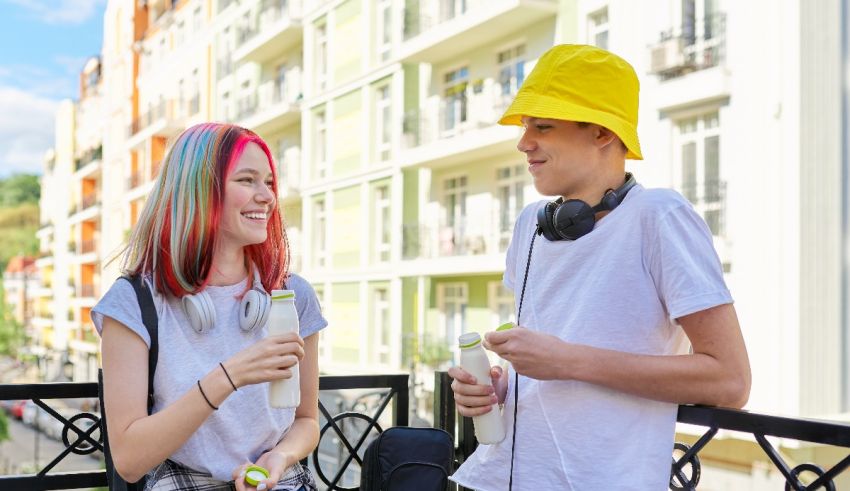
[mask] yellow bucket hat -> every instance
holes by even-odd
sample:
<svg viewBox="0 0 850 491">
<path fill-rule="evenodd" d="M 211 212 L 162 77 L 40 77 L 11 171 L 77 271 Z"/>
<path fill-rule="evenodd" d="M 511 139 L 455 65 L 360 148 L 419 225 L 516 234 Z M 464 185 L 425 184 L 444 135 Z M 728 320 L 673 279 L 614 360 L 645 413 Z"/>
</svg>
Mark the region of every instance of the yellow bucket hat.
<svg viewBox="0 0 850 491">
<path fill-rule="evenodd" d="M 639 82 L 633 67 L 619 56 L 597 47 L 585 45 L 560 45 L 552 48 L 542 55 L 529 75 L 523 83 L 512 103 L 498 122 L 503 125 L 522 125 L 521 120 L 523 116 L 598 124 L 614 132 L 623 142 L 627 148 L 626 159 L 643 160 L 637 135 Z"/>
</svg>

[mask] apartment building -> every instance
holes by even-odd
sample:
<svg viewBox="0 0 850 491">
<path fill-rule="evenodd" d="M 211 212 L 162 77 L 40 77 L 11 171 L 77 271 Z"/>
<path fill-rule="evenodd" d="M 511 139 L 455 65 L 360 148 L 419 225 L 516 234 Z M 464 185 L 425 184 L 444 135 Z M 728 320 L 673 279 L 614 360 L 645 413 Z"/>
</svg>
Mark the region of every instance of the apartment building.
<svg viewBox="0 0 850 491">
<path fill-rule="evenodd" d="M 41 287 L 38 270 L 35 266 L 35 259 L 27 256 L 15 256 L 10 259 L 2 275 L 3 291 L 3 297 L 10 316 L 21 326 L 26 329 L 31 329 L 31 321 L 34 315 L 35 305 Z"/>
<path fill-rule="evenodd" d="M 627 164 L 645 186 L 674 187 L 689 199 L 708 222 L 734 297 L 754 370 L 751 410 L 795 416 L 842 417 L 848 413 L 848 268 L 846 258 L 848 123 L 847 0 L 799 1 L 658 0 L 640 3 L 622 0 L 112 0 L 106 8 L 102 59 L 82 72 L 86 87 L 102 86 L 81 96 L 77 109 L 64 104 L 57 116 L 57 145 L 46 163 L 40 236 L 46 255 L 36 262 L 52 294 L 38 300 L 36 319 L 46 344 L 58 350 L 85 351 L 87 310 L 118 274 L 118 263 L 108 263 L 135 223 L 171 138 L 192 123 L 208 120 L 230 121 L 254 129 L 270 144 L 280 176 L 280 199 L 292 251 L 292 268 L 313 283 L 330 323 L 320 342 L 321 368 L 325 373 L 412 372 L 421 415 L 426 415 L 433 369 L 447 367 L 454 359 L 457 334 L 487 330 L 514 317 L 514 296 L 500 285 L 505 252 L 518 211 L 540 197 L 532 186 L 516 144 L 521 130 L 495 124 L 539 56 L 554 43 L 581 42 L 613 50 L 634 64 L 642 85 L 640 134 L 645 160 Z M 731 436 L 720 438 L 711 473 L 720 487 L 775 485 L 752 442 Z M 829 460 L 828 449 L 784 446 L 788 455 Z"/>
</svg>

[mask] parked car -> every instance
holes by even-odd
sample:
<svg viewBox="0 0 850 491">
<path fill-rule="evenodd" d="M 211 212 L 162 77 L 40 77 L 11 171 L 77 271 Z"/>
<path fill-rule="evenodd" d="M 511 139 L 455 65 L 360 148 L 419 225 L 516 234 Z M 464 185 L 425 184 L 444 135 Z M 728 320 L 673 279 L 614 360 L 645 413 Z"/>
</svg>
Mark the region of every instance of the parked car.
<svg viewBox="0 0 850 491">
<path fill-rule="evenodd" d="M 0 406 L 5 412 L 11 416 L 16 419 L 21 419 L 23 406 L 26 401 L 22 400 L 0 400 Z"/>
</svg>

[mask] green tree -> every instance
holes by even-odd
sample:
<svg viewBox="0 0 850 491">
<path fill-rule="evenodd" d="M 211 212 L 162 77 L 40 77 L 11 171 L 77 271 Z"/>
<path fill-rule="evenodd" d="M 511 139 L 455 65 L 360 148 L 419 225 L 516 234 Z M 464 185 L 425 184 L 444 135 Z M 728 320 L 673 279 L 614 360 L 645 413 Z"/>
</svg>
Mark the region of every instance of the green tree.
<svg viewBox="0 0 850 491">
<path fill-rule="evenodd" d="M 38 203 L 40 195 L 40 185 L 38 176 L 30 174 L 16 174 L 4 179 L 0 179 L 0 207 L 8 207 L 17 206 L 24 203 Z"/>
<path fill-rule="evenodd" d="M 6 441 L 10 439 L 8 424 L 8 420 L 4 411 L 0 411 L 0 442 Z"/>
<path fill-rule="evenodd" d="M 5 355 L 15 357 L 18 351 L 25 343 L 25 334 L 22 327 L 13 316 L 11 311 L 5 301 L 4 290 L 2 286 L 2 281 L 0 281 L 0 355 Z"/>
<path fill-rule="evenodd" d="M 5 268 L 10 258 L 17 255 L 25 255 L 34 256 L 38 251 L 38 240 L 36 235 L 39 225 L 39 211 L 36 203 L 26 203 L 14 207 L 0 208 L 0 275 Z"/>
</svg>

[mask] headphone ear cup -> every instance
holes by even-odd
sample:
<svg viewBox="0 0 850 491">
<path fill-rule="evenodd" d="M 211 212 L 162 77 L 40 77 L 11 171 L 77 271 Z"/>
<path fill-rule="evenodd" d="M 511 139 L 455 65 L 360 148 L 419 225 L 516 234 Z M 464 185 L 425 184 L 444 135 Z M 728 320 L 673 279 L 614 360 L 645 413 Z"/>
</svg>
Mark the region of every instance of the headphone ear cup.
<svg viewBox="0 0 850 491">
<path fill-rule="evenodd" d="M 547 240 L 554 241 L 562 240 L 555 228 L 553 217 L 558 208 L 559 204 L 558 202 L 549 202 L 543 207 L 538 209 L 537 216 L 538 224 L 538 228 L 542 234 Z"/>
<path fill-rule="evenodd" d="M 191 326 L 196 332 L 201 333 L 210 329 L 215 323 L 215 314 L 214 307 L 209 296 L 204 290 L 194 295 L 185 295 L 182 299 L 182 304 Z"/>
<path fill-rule="evenodd" d="M 592 231 L 595 225 L 595 215 L 593 210 L 586 202 L 579 200 L 567 200 L 559 205 L 554 213 L 554 227 L 558 235 L 562 238 L 568 240 L 575 240 L 583 236 Z"/>
<path fill-rule="evenodd" d="M 254 327 L 254 329 L 261 328 L 266 325 L 268 320 L 271 308 L 271 297 L 264 292 L 258 291 L 259 300 L 258 302 L 259 310 L 259 314 L 257 323 Z"/>
<path fill-rule="evenodd" d="M 264 325 L 268 317 L 270 306 L 270 298 L 266 294 L 255 289 L 247 291 L 243 298 L 240 307 L 240 328 L 245 332 L 251 331 L 260 326 Z"/>
</svg>

